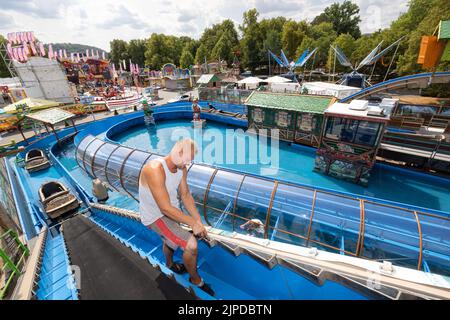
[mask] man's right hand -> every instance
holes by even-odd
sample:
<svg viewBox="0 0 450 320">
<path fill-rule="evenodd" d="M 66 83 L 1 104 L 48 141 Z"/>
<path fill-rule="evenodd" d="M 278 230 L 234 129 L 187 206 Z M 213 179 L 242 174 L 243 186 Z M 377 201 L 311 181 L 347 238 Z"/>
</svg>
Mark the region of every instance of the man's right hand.
<svg viewBox="0 0 450 320">
<path fill-rule="evenodd" d="M 207 232 L 204 226 L 201 222 L 196 221 L 192 226 L 192 231 L 193 229 L 194 236 L 201 238 L 206 238 L 207 236 Z"/>
</svg>

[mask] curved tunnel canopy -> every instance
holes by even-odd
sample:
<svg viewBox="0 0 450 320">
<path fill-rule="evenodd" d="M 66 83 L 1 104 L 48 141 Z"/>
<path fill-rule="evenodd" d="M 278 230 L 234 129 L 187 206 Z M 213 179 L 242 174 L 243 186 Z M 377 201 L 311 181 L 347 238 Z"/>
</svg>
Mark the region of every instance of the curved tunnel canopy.
<svg viewBox="0 0 450 320">
<path fill-rule="evenodd" d="M 262 237 L 277 241 L 306 246 L 313 246 L 325 250 L 373 260 L 390 260 L 395 264 L 450 276 L 450 218 L 337 194 L 249 175 L 225 169 L 221 169 L 201 164 L 192 164 L 188 170 L 188 182 L 191 192 L 206 223 L 219 229 L 247 233 L 240 226 L 252 219 L 259 219 L 264 225 L 264 232 L 253 232 L 254 236 Z M 89 134 L 78 143 L 76 154 L 76 159 L 80 167 L 92 177 L 96 177 L 112 186 L 115 190 L 126 194 L 137 200 L 138 194 L 139 176 L 144 165 L 159 155 L 104 141 Z"/>
</svg>

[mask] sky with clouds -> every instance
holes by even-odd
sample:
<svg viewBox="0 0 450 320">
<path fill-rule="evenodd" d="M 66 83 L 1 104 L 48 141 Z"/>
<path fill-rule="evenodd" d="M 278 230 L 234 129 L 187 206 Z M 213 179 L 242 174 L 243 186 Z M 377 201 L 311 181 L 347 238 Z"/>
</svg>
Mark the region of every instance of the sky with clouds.
<svg viewBox="0 0 450 320">
<path fill-rule="evenodd" d="M 261 18 L 283 16 L 297 20 L 311 20 L 333 2 L 343 2 L 343 0 L 227 0 L 130 0 L 124 1 L 100 0 L 0 0 L 0 34 L 17 31 L 33 31 L 42 42 L 68 42 L 92 45 L 109 51 L 109 41 L 116 39 L 128 40 L 147 37 L 153 32 L 177 35 L 185 35 L 198 39 L 204 28 L 226 19 L 231 19 L 237 24 L 241 24 L 243 12 L 254 7 L 259 11 Z M 386 27 L 402 13 L 407 10 L 407 0 L 352 0 L 360 6 L 360 13 L 362 20 L 360 27 L 364 34 Z"/>
</svg>

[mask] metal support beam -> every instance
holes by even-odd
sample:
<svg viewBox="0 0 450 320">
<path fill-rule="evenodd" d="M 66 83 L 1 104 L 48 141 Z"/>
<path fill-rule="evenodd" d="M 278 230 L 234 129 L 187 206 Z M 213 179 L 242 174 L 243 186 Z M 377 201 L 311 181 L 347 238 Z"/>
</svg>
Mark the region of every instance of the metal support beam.
<svg viewBox="0 0 450 320">
<path fill-rule="evenodd" d="M 274 198 L 276 193 L 279 182 L 275 180 L 273 189 L 272 191 L 270 200 L 268 208 L 266 215 L 265 227 L 264 238 L 267 239 L 268 237 L 269 224 L 270 220 L 271 212 L 273 205 Z"/>
</svg>

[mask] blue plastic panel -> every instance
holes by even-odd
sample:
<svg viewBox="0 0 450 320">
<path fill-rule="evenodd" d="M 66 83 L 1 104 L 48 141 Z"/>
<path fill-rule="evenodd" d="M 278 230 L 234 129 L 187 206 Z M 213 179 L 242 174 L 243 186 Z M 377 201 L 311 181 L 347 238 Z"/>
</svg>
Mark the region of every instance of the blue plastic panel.
<svg viewBox="0 0 450 320">
<path fill-rule="evenodd" d="M 81 141 L 78 147 L 79 152 L 76 153 L 76 158 L 79 165 L 84 168 L 83 165 L 83 158 L 86 148 L 92 141 L 96 139 L 94 136 L 87 136 Z"/>
<path fill-rule="evenodd" d="M 110 156 L 113 151 L 117 148 L 117 145 L 107 143 L 99 148 L 95 155 L 94 164 L 92 170 L 96 177 L 103 181 L 106 181 L 106 177 L 105 168 L 107 160 Z"/>
<path fill-rule="evenodd" d="M 270 201 L 274 187 L 274 182 L 272 181 L 264 180 L 249 176 L 245 177 L 245 178 L 239 193 L 236 209 L 236 214 L 244 219 L 237 219 L 235 230 L 240 232 L 240 226 L 247 221 L 246 219 L 258 219 L 261 223 L 265 224 Z M 257 236 L 262 237 L 265 235 L 258 232 Z M 244 234 L 245 231 L 241 230 Z"/>
<path fill-rule="evenodd" d="M 151 161 L 149 158 L 149 154 L 140 150 L 136 150 L 129 156 L 125 163 L 124 168 L 122 175 L 122 179 L 124 187 L 132 194 L 133 194 L 136 198 L 138 194 L 139 176 L 142 167 L 149 161 Z"/>
<path fill-rule="evenodd" d="M 233 217 L 227 213 L 233 213 L 233 210 L 236 196 L 244 176 L 239 174 L 221 170 L 219 170 L 216 174 L 211 184 L 208 196 L 207 205 L 216 209 L 207 208 L 208 222 L 213 226 L 219 228 L 223 228 L 228 230 L 233 229 Z"/>
<path fill-rule="evenodd" d="M 423 238 L 423 254 L 422 269 L 426 268 L 427 265 L 431 272 L 450 276 L 450 270 L 448 266 L 448 258 L 450 255 L 450 220 L 423 214 L 418 214 Z"/>
<path fill-rule="evenodd" d="M 417 267 L 419 255 L 419 242 L 418 225 L 414 213 L 396 208 L 365 202 L 365 221 L 364 244 L 362 256 L 370 259 L 385 260 L 389 260 L 398 265 L 402 265 L 411 267 L 412 265 Z"/>
<path fill-rule="evenodd" d="M 111 185 L 117 189 L 121 188 L 120 177 L 120 171 L 124 162 L 125 158 L 132 152 L 132 149 L 123 147 L 120 147 L 113 152 L 107 162 L 106 172 L 107 178 Z"/>
<path fill-rule="evenodd" d="M 341 197 L 331 194 L 321 192 L 317 192 L 310 238 L 313 243 L 316 242 L 326 244 L 322 249 L 333 250 L 330 246 L 338 249 L 356 254 L 357 244 L 359 235 L 360 217 L 360 204 L 359 200 L 349 198 Z M 314 243 L 310 245 L 316 246 Z"/>
<path fill-rule="evenodd" d="M 306 243 L 305 239 L 289 234 L 293 233 L 306 238 L 307 236 L 311 213 L 314 191 L 309 189 L 305 189 L 294 186 L 282 184 L 279 184 L 277 188 L 272 207 L 271 214 L 271 218 L 269 224 L 269 238 L 273 240 L 296 244 L 304 245 Z"/>
<path fill-rule="evenodd" d="M 93 176 L 92 167 L 91 168 L 92 162 L 92 160 L 97 151 L 105 142 L 101 140 L 95 140 L 91 143 L 90 143 L 86 150 L 84 158 L 84 165 L 89 175 Z"/>
<path fill-rule="evenodd" d="M 205 192 L 211 176 L 216 169 L 195 164 L 193 164 L 188 173 L 188 185 L 190 190 L 193 197 L 196 202 L 203 203 L 204 199 Z"/>
</svg>

